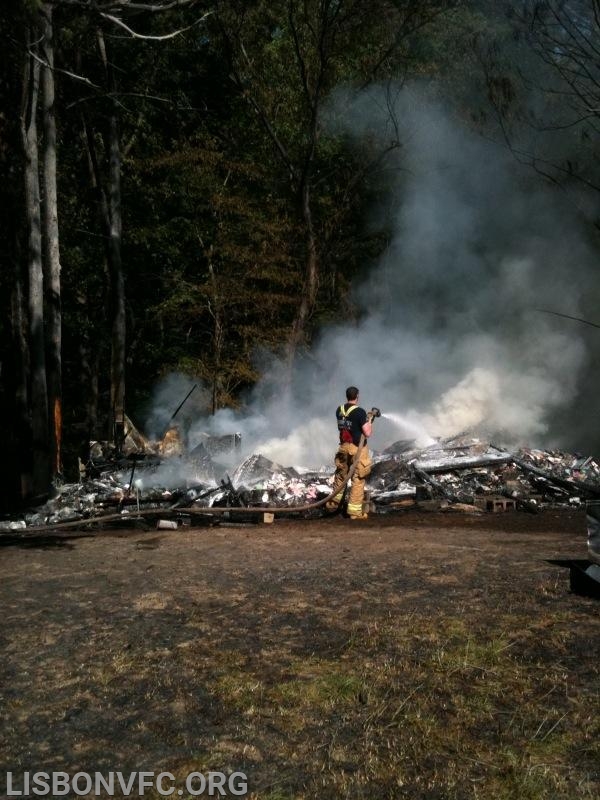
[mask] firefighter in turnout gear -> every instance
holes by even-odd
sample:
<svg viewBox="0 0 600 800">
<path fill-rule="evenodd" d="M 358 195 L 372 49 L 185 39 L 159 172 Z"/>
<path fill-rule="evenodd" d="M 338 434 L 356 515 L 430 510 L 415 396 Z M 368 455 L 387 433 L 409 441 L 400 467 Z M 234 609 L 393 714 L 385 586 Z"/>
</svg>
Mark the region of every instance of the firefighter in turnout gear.
<svg viewBox="0 0 600 800">
<path fill-rule="evenodd" d="M 336 412 L 340 441 L 335 458 L 334 490 L 338 491 L 326 505 L 327 510 L 332 512 L 337 510 L 342 500 L 349 470 L 358 451 L 362 435 L 368 438 L 372 432 L 371 419 L 365 410 L 358 405 L 359 390 L 351 385 L 346 391 L 347 402 L 337 408 Z M 363 445 L 351 479 L 351 485 L 349 499 L 347 506 L 347 514 L 350 519 L 366 519 L 368 514 L 363 511 L 364 484 L 371 471 L 372 465 L 367 446 Z"/>
</svg>

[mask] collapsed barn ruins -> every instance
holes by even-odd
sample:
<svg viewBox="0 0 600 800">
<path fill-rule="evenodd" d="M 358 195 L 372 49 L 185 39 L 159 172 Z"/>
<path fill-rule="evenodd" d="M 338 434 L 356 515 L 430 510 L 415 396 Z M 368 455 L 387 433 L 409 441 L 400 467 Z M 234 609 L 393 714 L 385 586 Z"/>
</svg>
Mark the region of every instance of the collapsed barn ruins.
<svg viewBox="0 0 600 800">
<path fill-rule="evenodd" d="M 92 442 L 88 462 L 80 465 L 80 481 L 58 487 L 54 496 L 41 506 L 0 521 L 0 531 L 36 530 L 60 526 L 133 525 L 137 520 L 146 525 L 167 519 L 169 528 L 210 521 L 220 507 L 219 521 L 228 516 L 222 513 L 223 507 L 277 509 L 277 514 L 297 514 L 300 507 L 305 517 L 324 515 L 323 508 L 305 509 L 331 494 L 334 470 L 330 465 L 311 470 L 296 466 L 282 466 L 257 453 L 242 457 L 240 434 L 216 437 L 205 435 L 193 449 L 187 451 L 177 428 L 173 426 L 159 442 L 150 442 L 128 421 L 124 447 L 118 455 L 107 444 Z M 600 499 L 600 465 L 592 458 L 562 452 L 523 448 L 515 452 L 481 439 L 463 435 L 418 448 L 412 440 L 398 441 L 382 452 L 373 454 L 374 465 L 366 487 L 371 513 L 387 514 L 411 508 L 479 513 L 518 510 L 533 512 L 552 505 L 579 506 Z"/>
</svg>

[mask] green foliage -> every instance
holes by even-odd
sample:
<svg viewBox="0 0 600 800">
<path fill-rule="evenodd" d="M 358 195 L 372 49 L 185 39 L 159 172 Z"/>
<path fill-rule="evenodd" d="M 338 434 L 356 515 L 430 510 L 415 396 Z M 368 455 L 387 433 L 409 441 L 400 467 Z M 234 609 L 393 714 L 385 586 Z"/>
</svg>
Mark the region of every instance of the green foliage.
<svg viewBox="0 0 600 800">
<path fill-rule="evenodd" d="M 259 378 L 253 362 L 255 351 L 284 349 L 305 287 L 306 223 L 299 200 L 301 185 L 308 185 L 320 269 L 319 288 L 310 320 L 313 329 L 335 317 L 341 307 L 352 313 L 348 300 L 352 278 L 378 254 L 384 240 L 363 230 L 364 209 L 382 189 L 382 182 L 365 167 L 375 155 L 321 129 L 321 110 L 329 92 L 341 82 L 360 85 L 405 71 L 408 58 L 416 73 L 426 61 L 433 72 L 434 60 L 426 45 L 426 28 L 453 3 L 371 0 L 365 2 L 227 1 L 215 8 L 202 25 L 189 26 L 199 12 L 137 16 L 134 29 L 147 35 L 186 27 L 186 33 L 164 42 L 108 36 L 111 61 L 116 65 L 122 146 L 126 155 L 123 172 L 123 249 L 128 309 L 128 408 L 143 403 L 160 373 L 182 370 L 212 386 L 214 406 L 235 405 L 240 394 Z M 85 77 L 97 90 L 75 81 L 61 81 L 63 116 L 62 197 L 67 363 L 78 363 L 70 348 L 78 346 L 81 333 L 96 330 L 96 356 L 102 376 L 108 373 L 110 322 L 103 317 L 108 289 L 96 197 L 91 187 L 82 131 L 82 113 L 93 133 L 99 160 L 106 162 L 103 138 L 110 106 L 90 16 L 63 9 L 60 43 L 64 67 Z M 76 370 L 66 372 L 77 386 Z M 107 391 L 106 380 L 100 380 L 101 393 Z"/>
<path fill-rule="evenodd" d="M 159 39 L 132 37 L 98 14 L 99 8 L 59 3 L 54 7 L 62 277 L 65 423 L 84 422 L 84 407 L 97 381 L 101 418 L 108 411 L 111 320 L 105 234 L 100 211 L 108 167 L 106 135 L 110 113 L 118 112 L 122 161 L 123 262 L 127 301 L 127 405 L 132 414 L 143 404 L 160 374 L 174 370 L 187 372 L 212 388 L 213 407 L 238 404 L 240 395 L 260 377 L 253 361 L 257 350 L 284 351 L 305 290 L 309 228 L 317 251 L 317 289 L 310 308 L 306 338 L 341 312 L 354 313 L 349 299 L 352 280 L 374 260 L 385 244 L 385 233 L 364 230 L 365 210 L 385 192 L 385 181 L 375 166 L 380 155 L 375 142 L 362 148 L 322 127 L 322 111 L 331 92 L 340 84 L 361 88 L 374 81 L 436 74 L 447 67 L 452 39 L 444 19 L 461 20 L 453 10 L 460 3 L 417 0 L 225 0 L 216 4 L 202 2 L 160 14 L 137 14 L 125 21 L 141 36 L 160 36 L 178 30 L 180 35 Z M 0 115 L 0 161 L 17 175 L 17 183 L 1 190 L 18 217 L 20 159 L 3 131 L 8 114 Z M 2 6 L 0 20 L 10 23 L 26 9 L 37 9 L 36 0 Z M 100 25 L 115 79 L 110 85 L 96 35 Z M 20 100 L 0 82 L 0 95 L 15 110 Z M 14 282 L 6 268 L 1 279 L 6 299 Z M 95 158 L 100 184 L 95 185 L 89 163 Z M 10 221 L 22 243 L 25 232 Z M 15 260 L 16 247 L 2 261 Z M 307 198 L 310 220 L 300 199 Z"/>
</svg>

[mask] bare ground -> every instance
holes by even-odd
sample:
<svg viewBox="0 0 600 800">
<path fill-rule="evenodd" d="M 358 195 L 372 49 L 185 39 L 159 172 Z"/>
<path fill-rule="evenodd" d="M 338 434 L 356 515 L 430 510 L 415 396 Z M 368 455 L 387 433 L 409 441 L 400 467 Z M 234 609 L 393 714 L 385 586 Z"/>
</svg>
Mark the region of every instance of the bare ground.
<svg viewBox="0 0 600 800">
<path fill-rule="evenodd" d="M 586 558 L 585 516 L 580 512 L 548 512 L 535 516 L 513 513 L 476 516 L 406 512 L 357 523 L 337 518 L 191 530 L 103 533 L 93 537 L 0 541 L 2 619 L 0 771 L 169 771 L 180 777 L 192 771 L 239 770 L 248 774 L 250 796 L 264 800 L 300 798 L 531 798 L 596 798 L 600 796 L 600 602 L 570 594 L 566 560 Z"/>
</svg>

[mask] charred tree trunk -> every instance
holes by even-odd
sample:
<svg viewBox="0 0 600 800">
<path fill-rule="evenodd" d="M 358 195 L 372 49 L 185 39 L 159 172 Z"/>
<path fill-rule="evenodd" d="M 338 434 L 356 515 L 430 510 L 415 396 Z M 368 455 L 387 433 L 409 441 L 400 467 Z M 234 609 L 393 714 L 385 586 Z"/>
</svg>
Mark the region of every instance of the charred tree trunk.
<svg viewBox="0 0 600 800">
<path fill-rule="evenodd" d="M 44 221 L 46 268 L 46 295 L 47 377 L 48 401 L 50 413 L 51 469 L 54 478 L 62 473 L 62 370 L 61 347 L 62 326 L 61 313 L 61 269 L 59 245 L 57 186 L 57 146 L 55 108 L 53 24 L 53 7 L 46 2 L 41 11 L 44 37 L 42 45 L 43 60 L 42 73 L 42 100 L 44 143 L 43 175 L 44 179 Z"/>
<path fill-rule="evenodd" d="M 26 220 L 28 232 L 28 268 L 29 284 L 28 289 L 30 372 L 29 378 L 32 443 L 32 491 L 34 495 L 43 495 L 48 491 L 50 484 L 50 473 L 48 453 L 48 414 L 44 322 L 44 293 L 38 149 L 37 111 L 38 105 L 40 77 L 40 65 L 37 52 L 40 31 L 36 28 L 29 28 L 23 86 L 23 102 L 21 118 L 21 129 L 24 154 L 25 202 Z"/>
</svg>

